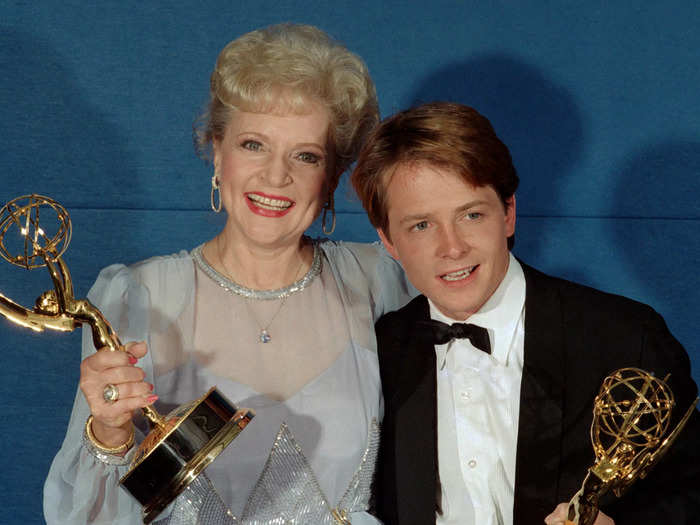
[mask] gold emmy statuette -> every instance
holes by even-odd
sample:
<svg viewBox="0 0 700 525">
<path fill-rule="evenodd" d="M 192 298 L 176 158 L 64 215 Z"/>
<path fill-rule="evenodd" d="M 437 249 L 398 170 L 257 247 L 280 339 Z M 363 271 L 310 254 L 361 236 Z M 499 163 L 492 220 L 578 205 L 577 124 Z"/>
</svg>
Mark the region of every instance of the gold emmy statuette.
<svg viewBox="0 0 700 525">
<path fill-rule="evenodd" d="M 149 523 L 194 480 L 199 473 L 214 460 L 241 431 L 255 415 L 251 410 L 236 407 L 213 387 L 200 398 L 178 408 L 163 418 L 150 406 L 141 409 L 149 423 L 151 430 L 136 451 L 129 471 L 119 483 L 142 504 L 144 523 Z M 95 348 L 107 347 L 114 351 L 124 351 L 117 335 L 99 310 L 86 299 L 75 299 L 70 273 L 62 258 L 71 238 L 71 222 L 67 211 L 54 200 L 40 195 L 29 195 L 13 199 L 0 210 L 0 256 L 12 264 L 28 269 L 47 267 L 55 288 L 43 293 L 37 300 L 33 309 L 27 309 L 0 294 L 0 313 L 14 323 L 38 331 L 46 329 L 69 331 L 84 323 L 90 325 Z"/>
<path fill-rule="evenodd" d="M 598 503 L 601 495 L 611 489 L 618 498 L 636 479 L 646 477 L 649 471 L 675 440 L 691 415 L 698 401 L 697 397 L 672 432 L 667 432 L 675 402 L 672 392 L 665 382 L 668 378 L 661 380 L 643 370 L 632 368 L 622 368 L 606 377 L 594 401 L 593 420 L 591 427 L 591 438 L 596 459 L 593 466 L 589 469 L 580 489 L 570 501 L 566 525 L 592 525 L 598 514 Z"/>
</svg>

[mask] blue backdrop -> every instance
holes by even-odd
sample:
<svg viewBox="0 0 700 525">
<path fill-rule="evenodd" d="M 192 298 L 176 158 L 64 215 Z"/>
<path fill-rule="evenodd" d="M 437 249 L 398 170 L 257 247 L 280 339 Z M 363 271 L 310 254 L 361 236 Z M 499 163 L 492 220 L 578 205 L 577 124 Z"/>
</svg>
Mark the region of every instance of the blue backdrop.
<svg viewBox="0 0 700 525">
<path fill-rule="evenodd" d="M 73 242 L 65 258 L 74 275 L 78 296 L 84 296 L 101 267 L 193 247 L 217 233 L 221 219 L 208 210 L 210 169 L 193 155 L 190 126 L 206 99 L 209 75 L 219 50 L 234 37 L 257 27 L 288 20 L 318 25 L 365 58 L 375 79 L 384 116 L 423 100 L 450 99 L 472 105 L 488 117 L 512 152 L 523 183 L 518 193 L 517 255 L 545 271 L 653 304 L 691 355 L 696 382 L 700 377 L 700 334 L 695 317 L 699 310 L 700 210 L 700 69 L 698 65 L 700 3 L 693 1 L 642 2 L 589 0 L 582 2 L 320 1 L 206 2 L 97 2 L 4 0 L 0 6 L 0 204 L 26 193 L 48 194 L 68 207 L 74 223 Z M 5 502 L 0 522 L 43 523 L 40 491 L 52 458 L 62 440 L 76 388 L 80 353 L 78 334 L 32 335 L 0 320 L 2 427 L 0 490 Z M 28 306 L 50 283 L 45 269 L 27 272 L 0 261 L 0 292 Z M 339 189 L 337 239 L 370 240 L 377 238 L 345 183 Z"/>
</svg>

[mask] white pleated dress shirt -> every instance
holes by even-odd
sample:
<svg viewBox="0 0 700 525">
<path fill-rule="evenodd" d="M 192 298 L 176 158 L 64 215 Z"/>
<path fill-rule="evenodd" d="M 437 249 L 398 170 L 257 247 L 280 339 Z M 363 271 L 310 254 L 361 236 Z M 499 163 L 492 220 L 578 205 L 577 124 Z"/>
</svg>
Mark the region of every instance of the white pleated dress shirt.
<svg viewBox="0 0 700 525">
<path fill-rule="evenodd" d="M 514 488 L 520 389 L 524 352 L 525 280 L 521 266 L 511 254 L 506 277 L 481 309 L 464 321 L 487 328 L 493 350 L 491 355 L 475 348 L 468 339 L 456 339 L 447 344 L 435 346 L 437 360 L 438 438 L 438 460 L 441 492 L 438 496 L 442 512 L 436 514 L 436 523 L 440 525 L 513 525 Z M 429 300 L 431 318 L 450 324 L 457 321 L 444 316 Z"/>
</svg>

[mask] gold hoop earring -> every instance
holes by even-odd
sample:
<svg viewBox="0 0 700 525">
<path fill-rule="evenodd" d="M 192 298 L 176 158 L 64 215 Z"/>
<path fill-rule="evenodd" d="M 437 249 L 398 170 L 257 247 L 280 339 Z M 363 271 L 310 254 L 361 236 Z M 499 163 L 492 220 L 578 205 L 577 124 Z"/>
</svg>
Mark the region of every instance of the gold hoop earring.
<svg viewBox="0 0 700 525">
<path fill-rule="evenodd" d="M 322 230 L 325 235 L 330 235 L 334 232 L 336 225 L 336 215 L 334 207 L 334 197 L 332 192 L 329 196 L 328 202 L 324 205 L 323 209 L 322 220 Z M 326 218 L 328 209 L 331 213 L 331 224 L 330 229 L 327 229 L 326 224 Z"/>
<path fill-rule="evenodd" d="M 211 181 L 211 185 L 210 204 L 212 209 L 215 213 L 219 213 L 222 208 L 222 204 L 220 192 L 219 187 L 219 181 L 216 172 L 212 177 Z M 215 204 L 217 191 L 219 193 L 218 198 L 218 203 Z"/>
</svg>

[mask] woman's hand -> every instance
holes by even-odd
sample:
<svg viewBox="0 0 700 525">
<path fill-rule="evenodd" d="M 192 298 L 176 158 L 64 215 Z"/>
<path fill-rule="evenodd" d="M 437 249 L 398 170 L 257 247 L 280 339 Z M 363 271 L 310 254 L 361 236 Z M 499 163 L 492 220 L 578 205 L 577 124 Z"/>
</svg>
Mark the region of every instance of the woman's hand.
<svg viewBox="0 0 700 525">
<path fill-rule="evenodd" d="M 108 447 L 116 447 L 126 442 L 130 437 L 133 411 L 153 403 L 158 397 L 152 394 L 153 385 L 144 381 L 145 373 L 141 368 L 135 366 L 139 358 L 143 357 L 147 351 L 147 345 L 142 342 L 126 344 L 126 352 L 114 351 L 104 348 L 83 360 L 81 364 L 80 387 L 87 401 L 93 416 L 92 431 L 98 441 Z M 102 395 L 107 384 L 113 384 L 118 390 L 119 394 L 117 402 L 107 402 Z"/>
<path fill-rule="evenodd" d="M 568 511 L 569 503 L 560 503 L 550 515 L 544 519 L 546 525 L 565 525 Z M 593 525 L 614 525 L 614 520 L 603 513 L 600 510 Z"/>
</svg>

